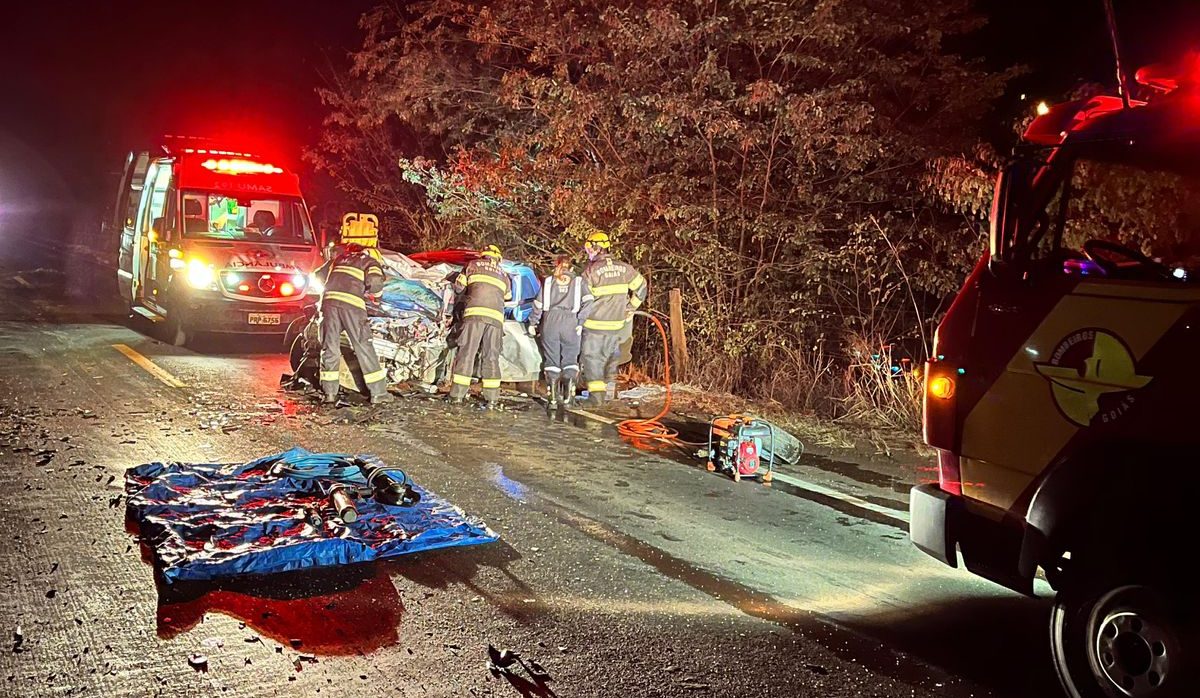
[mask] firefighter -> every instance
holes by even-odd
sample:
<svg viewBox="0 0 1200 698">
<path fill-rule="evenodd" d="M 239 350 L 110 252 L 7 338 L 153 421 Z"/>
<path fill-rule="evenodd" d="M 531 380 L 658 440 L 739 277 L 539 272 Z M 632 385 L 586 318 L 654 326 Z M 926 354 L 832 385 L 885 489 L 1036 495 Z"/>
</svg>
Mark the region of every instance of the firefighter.
<svg viewBox="0 0 1200 698">
<path fill-rule="evenodd" d="M 585 297 L 590 303 L 590 310 L 583 324 L 581 362 L 589 396 L 589 407 L 603 407 L 611 382 L 614 387 L 620 359 L 620 347 L 632 334 L 632 314 L 646 299 L 647 289 L 644 277 L 632 266 L 615 258 L 610 252 L 611 243 L 608 235 L 600 230 L 589 234 L 584 248 L 589 260 L 582 275 L 585 285 Z"/>
<path fill-rule="evenodd" d="M 550 407 L 556 407 L 560 402 L 569 405 L 573 403 L 579 369 L 578 365 L 583 321 L 589 312 L 591 297 L 583 289 L 582 278 L 573 272 L 570 258 L 564 254 L 556 259 L 554 273 L 544 279 L 541 292 L 534 302 L 534 308 L 529 319 L 529 334 L 534 337 L 540 333 L 545 377 Z"/>
<path fill-rule="evenodd" d="M 457 345 L 457 351 L 452 368 L 452 385 L 449 397 L 450 403 L 461 403 L 469 390 L 477 357 L 479 362 L 479 375 L 482 385 L 482 394 L 489 409 L 495 406 L 501 381 L 499 360 L 503 341 L 504 302 L 512 298 L 510 279 L 501 267 L 501 251 L 494 245 L 490 245 L 458 275 L 454 283 L 455 290 L 466 298 Z"/>
<path fill-rule="evenodd" d="M 345 247 L 343 252 L 330 260 L 315 272 L 315 277 L 323 282 L 320 310 L 320 334 L 322 347 L 320 367 L 320 380 L 324 403 L 335 403 L 339 387 L 339 371 L 341 356 L 341 333 L 345 333 L 356 355 L 372 404 L 391 402 L 392 398 L 386 388 L 386 371 L 382 368 L 372 343 L 366 308 L 366 296 L 377 294 L 383 289 L 384 275 L 380 262 L 360 245 L 350 244 Z"/>
</svg>

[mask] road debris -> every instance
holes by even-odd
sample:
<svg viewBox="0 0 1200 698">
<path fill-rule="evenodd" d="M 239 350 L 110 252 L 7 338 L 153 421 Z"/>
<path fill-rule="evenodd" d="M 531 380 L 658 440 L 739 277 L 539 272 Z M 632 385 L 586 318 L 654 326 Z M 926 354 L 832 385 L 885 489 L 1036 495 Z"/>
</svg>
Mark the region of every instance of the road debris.
<svg viewBox="0 0 1200 698">
<path fill-rule="evenodd" d="M 208 658 L 204 655 L 196 653 L 193 653 L 188 660 L 190 666 L 198 672 L 208 672 Z"/>
<path fill-rule="evenodd" d="M 544 685 L 552 680 L 549 672 L 536 660 L 524 658 L 517 652 L 509 649 L 498 649 L 490 643 L 487 648 L 488 661 L 486 666 L 491 674 L 496 677 L 503 676 L 511 679 L 514 675 L 516 669 L 521 669 L 538 685 Z"/>
</svg>

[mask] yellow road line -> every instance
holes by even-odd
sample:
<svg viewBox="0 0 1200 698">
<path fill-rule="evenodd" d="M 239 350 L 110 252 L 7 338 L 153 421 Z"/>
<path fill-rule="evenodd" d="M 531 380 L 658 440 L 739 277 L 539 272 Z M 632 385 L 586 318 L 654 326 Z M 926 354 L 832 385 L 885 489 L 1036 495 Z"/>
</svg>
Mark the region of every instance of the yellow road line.
<svg viewBox="0 0 1200 698">
<path fill-rule="evenodd" d="M 155 364 L 149 359 L 125 344 L 114 344 L 112 347 L 123 354 L 133 362 L 147 372 L 168 386 L 176 388 L 182 388 L 186 386 L 171 374 Z"/>
</svg>

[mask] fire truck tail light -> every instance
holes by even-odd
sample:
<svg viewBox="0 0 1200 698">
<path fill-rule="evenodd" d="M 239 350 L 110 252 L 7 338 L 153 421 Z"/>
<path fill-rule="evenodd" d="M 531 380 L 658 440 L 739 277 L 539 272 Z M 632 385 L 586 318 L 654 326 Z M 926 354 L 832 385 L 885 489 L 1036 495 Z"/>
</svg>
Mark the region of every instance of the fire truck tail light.
<svg viewBox="0 0 1200 698">
<path fill-rule="evenodd" d="M 961 462 L 958 455 L 944 450 L 938 450 L 939 488 L 951 494 L 962 495 Z"/>
<path fill-rule="evenodd" d="M 283 169 L 271 164 L 242 159 L 223 159 L 210 159 L 203 162 L 202 167 L 214 172 L 237 175 L 242 174 L 283 174 Z"/>
<path fill-rule="evenodd" d="M 938 376 L 930 379 L 928 383 L 928 391 L 930 395 L 936 398 L 944 400 L 952 397 L 954 393 L 954 380 L 947 376 Z"/>
<path fill-rule="evenodd" d="M 282 296 L 287 297 L 292 295 L 295 293 L 295 289 L 293 285 L 289 282 L 285 282 L 280 285 L 279 289 Z"/>
</svg>

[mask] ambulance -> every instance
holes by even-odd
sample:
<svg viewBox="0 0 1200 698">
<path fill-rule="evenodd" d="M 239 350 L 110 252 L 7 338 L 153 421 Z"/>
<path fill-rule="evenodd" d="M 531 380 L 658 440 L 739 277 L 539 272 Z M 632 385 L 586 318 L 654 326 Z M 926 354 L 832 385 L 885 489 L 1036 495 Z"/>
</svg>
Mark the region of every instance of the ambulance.
<svg viewBox="0 0 1200 698">
<path fill-rule="evenodd" d="M 1200 546 L 1197 518 L 1200 477 L 1200 126 L 1200 60 L 1180 66 L 1137 71 L 1138 97 L 1102 95 L 1038 109 L 1013 162 L 997 177 L 991 214 L 989 246 L 940 324 L 925 378 L 924 438 L 938 455 L 937 480 L 912 490 L 910 537 L 919 550 L 1031 597 L 1039 576 L 1056 592 L 1049 625 L 1052 660 L 1064 691 L 1073 698 L 1169 698 L 1200 695 L 1200 593 L 1192 574 Z"/>
<path fill-rule="evenodd" d="M 166 340 L 180 346 L 196 333 L 282 334 L 292 320 L 301 315 L 308 276 L 321 262 L 319 245 L 302 196 L 297 175 L 246 150 L 217 147 L 199 139 L 166 138 L 159 148 L 128 153 L 109 226 L 116 233 L 118 252 L 117 280 L 120 294 L 132 311 L 160 325 Z"/>
</svg>

